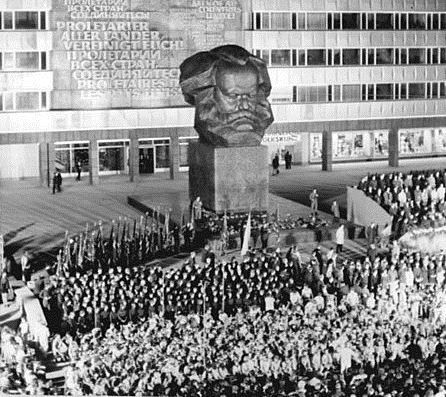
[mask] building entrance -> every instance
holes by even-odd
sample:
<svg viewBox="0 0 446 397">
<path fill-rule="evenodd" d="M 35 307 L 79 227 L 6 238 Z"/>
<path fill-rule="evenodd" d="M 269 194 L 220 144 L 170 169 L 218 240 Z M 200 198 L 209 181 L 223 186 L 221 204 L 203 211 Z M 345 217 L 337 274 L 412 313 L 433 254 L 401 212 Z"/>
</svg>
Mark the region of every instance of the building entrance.
<svg viewBox="0 0 446 397">
<path fill-rule="evenodd" d="M 139 148 L 139 173 L 142 174 L 150 174 L 154 173 L 154 151 L 153 147 L 149 147 L 145 148 Z"/>
</svg>

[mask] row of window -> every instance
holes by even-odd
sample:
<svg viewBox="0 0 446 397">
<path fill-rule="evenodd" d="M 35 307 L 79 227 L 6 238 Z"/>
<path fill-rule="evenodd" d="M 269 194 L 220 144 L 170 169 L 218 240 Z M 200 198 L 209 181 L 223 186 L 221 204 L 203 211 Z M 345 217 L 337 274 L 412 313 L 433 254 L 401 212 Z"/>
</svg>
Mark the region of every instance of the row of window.
<svg viewBox="0 0 446 397">
<path fill-rule="evenodd" d="M 47 62 L 47 52 L 5 52 L 0 54 L 0 70 L 9 71 L 16 71 L 39 70 L 47 70 L 48 67 Z"/>
<path fill-rule="evenodd" d="M 423 99 L 442 99 L 446 98 L 446 82 L 425 82 L 421 83 L 390 83 L 368 84 L 331 85 L 325 86 L 293 86 L 292 102 L 300 103 L 335 102 L 350 102 L 369 101 L 392 100 Z M 282 98 L 283 100 L 273 102 L 288 102 Z"/>
<path fill-rule="evenodd" d="M 442 30 L 446 29 L 446 13 L 416 13 L 396 12 L 392 13 L 376 12 L 265 12 L 253 12 L 253 29 L 258 30 Z"/>
<path fill-rule="evenodd" d="M 264 60 L 268 66 L 275 67 L 304 66 L 371 65 L 389 65 L 446 64 L 446 48 L 365 48 L 361 49 L 349 48 L 343 49 L 265 49 L 267 50 L 254 49 L 253 53 Z"/>
<path fill-rule="evenodd" d="M 47 92 L 0 92 L 0 111 L 19 111 L 42 110 L 49 110 L 48 97 Z"/>
</svg>

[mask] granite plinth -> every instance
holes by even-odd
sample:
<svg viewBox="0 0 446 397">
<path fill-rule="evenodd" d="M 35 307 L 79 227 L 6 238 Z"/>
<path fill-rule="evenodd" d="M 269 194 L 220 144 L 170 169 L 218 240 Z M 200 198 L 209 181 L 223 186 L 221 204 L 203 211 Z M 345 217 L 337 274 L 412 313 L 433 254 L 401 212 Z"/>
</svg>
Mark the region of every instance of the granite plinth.
<svg viewBox="0 0 446 397">
<path fill-rule="evenodd" d="M 267 148 L 263 146 L 243 147 L 213 147 L 200 142 L 190 143 L 189 152 L 189 192 L 191 201 L 199 196 L 205 208 L 220 214 L 225 211 L 238 212 L 245 212 L 251 210 L 268 211 L 268 180 L 269 176 Z"/>
</svg>

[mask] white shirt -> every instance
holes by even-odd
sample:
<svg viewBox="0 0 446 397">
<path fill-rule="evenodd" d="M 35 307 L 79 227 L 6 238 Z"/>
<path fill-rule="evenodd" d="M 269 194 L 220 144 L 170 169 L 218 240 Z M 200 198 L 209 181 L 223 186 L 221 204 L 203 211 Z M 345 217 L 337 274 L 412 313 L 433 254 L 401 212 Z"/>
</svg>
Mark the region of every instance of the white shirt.
<svg viewBox="0 0 446 397">
<path fill-rule="evenodd" d="M 269 296 L 265 297 L 265 310 L 267 311 L 274 310 L 274 304 L 275 300 L 272 296 Z"/>
</svg>

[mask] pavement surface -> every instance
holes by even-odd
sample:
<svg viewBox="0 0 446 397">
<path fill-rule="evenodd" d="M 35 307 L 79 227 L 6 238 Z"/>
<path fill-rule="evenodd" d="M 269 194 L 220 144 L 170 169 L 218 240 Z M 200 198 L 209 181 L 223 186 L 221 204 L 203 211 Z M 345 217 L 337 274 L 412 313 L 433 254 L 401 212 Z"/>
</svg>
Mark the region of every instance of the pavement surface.
<svg viewBox="0 0 446 397">
<path fill-rule="evenodd" d="M 127 175 L 102 177 L 98 185 L 90 186 L 86 175 L 79 183 L 72 178 L 64 179 L 61 193 L 52 194 L 51 189 L 39 186 L 39 181 L 34 179 L 14 181 L 6 180 L 0 181 L 0 233 L 5 237 L 5 255 L 13 255 L 18 261 L 24 250 L 28 250 L 32 259 L 36 257 L 54 259 L 57 247 L 62 247 L 65 231 L 74 236 L 84 230 L 87 223 L 91 226 L 95 222 L 102 221 L 106 233 L 112 219 L 128 217 L 131 222 L 142 214 L 127 204 L 127 195 L 152 195 L 156 192 L 168 193 L 177 191 L 179 187 L 187 188 L 189 174 L 181 173 L 178 180 L 172 181 L 167 173 L 162 173 L 140 178 L 138 183 L 129 183 Z M 392 170 L 408 171 L 412 169 L 429 169 L 444 168 L 446 163 L 442 158 L 430 159 L 403 160 L 400 167 L 396 169 L 388 167 L 386 162 L 376 162 L 341 164 L 334 164 L 334 172 L 322 172 L 320 164 L 303 167 L 295 166 L 290 170 L 285 170 L 283 166 L 279 175 L 270 177 L 270 193 L 277 196 L 269 207 L 274 212 L 278 205 L 281 216 L 298 210 L 298 216 L 309 212 L 309 194 L 315 186 L 318 190 L 320 197 L 320 209 L 329 213 L 331 203 L 336 197 L 345 208 L 346 185 L 354 185 L 369 172 L 388 172 Z M 289 200 L 293 201 L 297 204 L 290 205 Z"/>
</svg>

